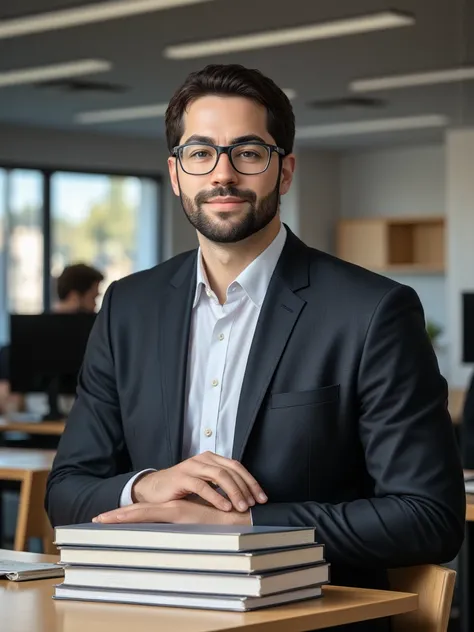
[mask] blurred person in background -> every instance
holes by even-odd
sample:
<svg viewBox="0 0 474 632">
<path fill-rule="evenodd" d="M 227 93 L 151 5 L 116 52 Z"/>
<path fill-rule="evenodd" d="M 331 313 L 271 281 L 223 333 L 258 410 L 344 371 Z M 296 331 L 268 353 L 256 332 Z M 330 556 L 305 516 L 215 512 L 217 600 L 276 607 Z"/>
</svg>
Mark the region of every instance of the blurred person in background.
<svg viewBox="0 0 474 632">
<path fill-rule="evenodd" d="M 94 267 L 81 263 L 66 266 L 56 281 L 57 300 L 52 309 L 52 313 L 75 313 L 79 312 L 94 313 L 96 309 L 96 303 L 100 293 L 100 284 L 104 278 L 103 274 Z M 17 410 L 22 410 L 24 406 L 24 399 L 22 395 L 10 393 L 9 376 L 9 345 L 0 348 L 0 414 Z"/>
</svg>

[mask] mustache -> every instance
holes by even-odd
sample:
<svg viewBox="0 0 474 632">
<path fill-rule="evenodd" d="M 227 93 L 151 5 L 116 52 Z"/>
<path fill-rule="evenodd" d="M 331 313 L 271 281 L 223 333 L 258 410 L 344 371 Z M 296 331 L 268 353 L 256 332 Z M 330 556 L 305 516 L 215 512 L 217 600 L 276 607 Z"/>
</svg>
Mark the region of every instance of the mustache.
<svg viewBox="0 0 474 632">
<path fill-rule="evenodd" d="M 224 187 L 220 186 L 208 191 L 200 191 L 195 197 L 195 204 L 199 206 L 200 205 L 215 197 L 236 197 L 251 203 L 255 203 L 257 199 L 257 196 L 255 192 L 251 190 L 241 190 L 231 186 Z"/>
</svg>

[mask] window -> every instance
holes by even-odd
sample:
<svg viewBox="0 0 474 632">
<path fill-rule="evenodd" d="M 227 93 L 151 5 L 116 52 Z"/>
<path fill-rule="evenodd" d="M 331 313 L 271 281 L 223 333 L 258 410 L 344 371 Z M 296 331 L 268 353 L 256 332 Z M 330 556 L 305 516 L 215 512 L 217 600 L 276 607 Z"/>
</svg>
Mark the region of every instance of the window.
<svg viewBox="0 0 474 632">
<path fill-rule="evenodd" d="M 55 172 L 51 178 L 52 229 L 51 274 L 55 279 L 68 263 L 85 262 L 98 268 L 105 275 L 102 291 L 113 281 L 157 262 L 157 214 L 156 210 L 157 190 L 156 182 L 143 178 L 60 172 Z"/>
<path fill-rule="evenodd" d="M 7 197 L 8 219 L 8 250 L 7 269 L 8 311 L 27 314 L 43 312 L 43 298 L 43 175 L 39 171 L 14 169 L 8 174 L 8 192 Z"/>
<path fill-rule="evenodd" d="M 154 266 L 159 260 L 159 208 L 160 180 L 155 177 L 128 176 L 14 168 L 0 168 L 0 345 L 8 340 L 8 312 L 37 313 L 50 309 L 56 300 L 53 282 L 67 264 L 82 262 L 97 267 L 104 275 L 103 292 L 112 281 L 139 270 Z"/>
</svg>

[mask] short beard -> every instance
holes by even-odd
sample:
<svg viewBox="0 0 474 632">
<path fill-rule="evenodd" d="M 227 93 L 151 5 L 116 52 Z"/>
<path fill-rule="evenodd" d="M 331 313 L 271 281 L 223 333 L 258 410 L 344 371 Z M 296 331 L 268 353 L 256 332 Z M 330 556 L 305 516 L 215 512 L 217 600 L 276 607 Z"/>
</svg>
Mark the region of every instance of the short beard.
<svg viewBox="0 0 474 632">
<path fill-rule="evenodd" d="M 217 187 L 210 191 L 198 193 L 193 201 L 180 190 L 180 197 L 182 206 L 188 220 L 198 232 L 212 242 L 221 243 L 235 243 L 247 239 L 267 226 L 277 214 L 279 206 L 279 181 L 272 192 L 261 199 L 257 206 L 255 193 L 250 190 L 240 190 L 231 186 L 225 187 Z M 208 200 L 217 197 L 224 197 L 226 196 L 237 197 L 246 201 L 249 205 L 249 209 L 239 223 L 234 223 L 233 218 L 228 218 L 225 213 L 220 214 L 221 222 L 214 222 L 205 212 L 202 205 Z"/>
</svg>

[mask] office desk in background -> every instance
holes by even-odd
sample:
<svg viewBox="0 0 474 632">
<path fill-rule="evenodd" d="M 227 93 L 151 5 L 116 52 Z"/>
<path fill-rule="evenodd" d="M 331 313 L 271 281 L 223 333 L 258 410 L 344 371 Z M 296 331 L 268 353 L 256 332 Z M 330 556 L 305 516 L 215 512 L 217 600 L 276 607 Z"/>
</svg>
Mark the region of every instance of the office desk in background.
<svg viewBox="0 0 474 632">
<path fill-rule="evenodd" d="M 42 539 L 43 550 L 49 553 L 55 552 L 56 548 L 53 544 L 53 532 L 44 508 L 44 501 L 47 478 L 51 468 L 55 454 L 55 451 L 14 448 L 0 448 L 0 486 L 3 481 L 15 481 L 20 483 L 20 494 L 14 545 L 15 551 L 24 551 L 28 545 L 29 538 L 38 537 Z"/>
<path fill-rule="evenodd" d="M 11 432 L 18 432 L 33 435 L 40 435 L 59 436 L 63 433 L 65 426 L 65 420 L 57 421 L 24 422 L 22 421 L 12 421 L 4 418 L 0 420 L 0 433 Z"/>
<path fill-rule="evenodd" d="M 84 632 L 129 632 L 134 629 L 146 632 L 226 632 L 258 628 L 258 632 L 290 632 L 297 630 L 301 632 L 410 612 L 417 608 L 418 598 L 416 594 L 329 586 L 324 587 L 324 598 L 247 613 L 225 612 L 116 604 L 106 604 L 86 602 L 56 601 L 52 600 L 53 586 L 62 581 L 57 578 L 16 583 L 0 579 L 0 610 L 2 622 L 1 632 Z M 0 550 L 0 557 L 32 562 L 57 561 L 56 557 L 12 552 Z"/>
</svg>

